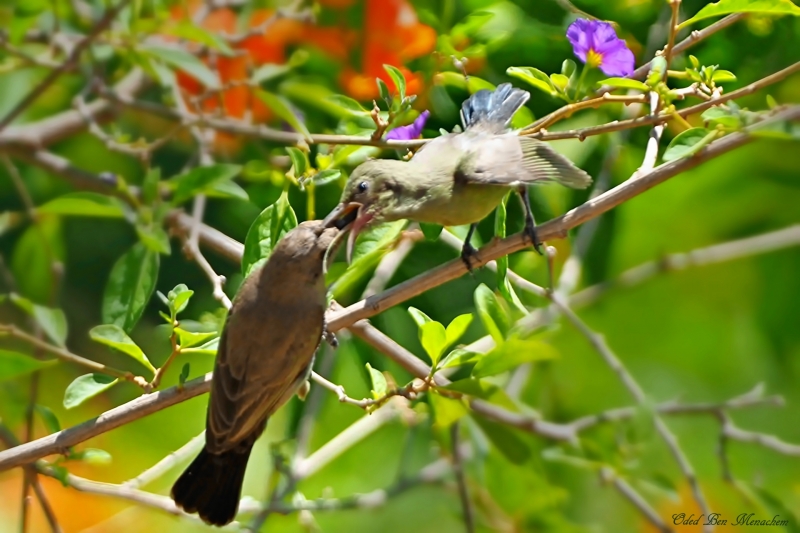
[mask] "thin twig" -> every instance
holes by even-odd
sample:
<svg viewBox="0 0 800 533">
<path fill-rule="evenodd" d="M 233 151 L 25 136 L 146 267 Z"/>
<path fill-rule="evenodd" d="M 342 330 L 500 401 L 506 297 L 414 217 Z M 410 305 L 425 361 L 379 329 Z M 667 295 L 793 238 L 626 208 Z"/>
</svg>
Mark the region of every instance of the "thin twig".
<svg viewBox="0 0 800 533">
<path fill-rule="evenodd" d="M 120 486 L 125 488 L 138 489 L 146 485 L 159 478 L 176 465 L 195 454 L 204 446 L 205 440 L 205 430 L 177 450 L 167 455 L 151 467 L 144 471 L 136 477 L 122 483 Z"/>
<path fill-rule="evenodd" d="M 656 511 L 647 502 L 625 479 L 620 476 L 610 467 L 606 466 L 601 469 L 599 473 L 602 483 L 611 483 L 623 497 L 624 497 L 646 517 L 657 529 L 663 533 L 672 533 L 674 530 L 663 521 Z"/>
</svg>

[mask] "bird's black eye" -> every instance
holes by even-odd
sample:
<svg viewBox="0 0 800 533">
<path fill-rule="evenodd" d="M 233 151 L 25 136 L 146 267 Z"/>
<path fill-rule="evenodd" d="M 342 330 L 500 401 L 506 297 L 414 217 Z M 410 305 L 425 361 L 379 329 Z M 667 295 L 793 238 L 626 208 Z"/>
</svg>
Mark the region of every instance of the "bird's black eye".
<svg viewBox="0 0 800 533">
<path fill-rule="evenodd" d="M 358 192 L 362 193 L 367 191 L 368 187 L 368 184 L 365 182 L 360 182 L 357 187 Z"/>
</svg>

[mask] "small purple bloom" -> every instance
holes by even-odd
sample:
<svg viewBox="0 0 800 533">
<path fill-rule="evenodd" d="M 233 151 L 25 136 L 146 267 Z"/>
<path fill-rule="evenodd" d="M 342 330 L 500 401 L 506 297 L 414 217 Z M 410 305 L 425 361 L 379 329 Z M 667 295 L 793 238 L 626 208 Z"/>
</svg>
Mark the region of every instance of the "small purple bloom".
<svg viewBox="0 0 800 533">
<path fill-rule="evenodd" d="M 595 20 L 578 19 L 569 26 L 566 36 L 572 45 L 575 55 L 590 67 L 599 67 L 602 72 L 608 76 L 615 77 L 627 77 L 633 73 L 635 61 L 633 53 L 629 50 L 624 40 L 618 38 L 613 27 L 608 23 Z"/>
<path fill-rule="evenodd" d="M 427 110 L 425 110 L 416 118 L 412 124 L 395 128 L 387 133 L 385 139 L 388 140 L 411 140 L 419 138 L 426 122 L 431 113 Z"/>
</svg>

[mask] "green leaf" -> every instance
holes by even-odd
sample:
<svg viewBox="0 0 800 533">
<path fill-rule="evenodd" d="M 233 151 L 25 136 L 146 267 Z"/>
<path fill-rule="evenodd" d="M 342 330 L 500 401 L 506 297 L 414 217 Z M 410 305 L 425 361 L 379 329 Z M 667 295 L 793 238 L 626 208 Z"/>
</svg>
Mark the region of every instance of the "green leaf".
<svg viewBox="0 0 800 533">
<path fill-rule="evenodd" d="M 287 194 L 283 193 L 275 203 L 269 206 L 255 219 L 250 228 L 245 239 L 242 261 L 242 270 L 245 277 L 256 268 L 265 262 L 271 254 L 278 241 L 289 231 L 298 225 L 296 214 L 289 203 Z"/>
<path fill-rule="evenodd" d="M 409 307 L 408 311 L 415 323 L 420 328 L 425 324 L 433 320 L 426 314 L 418 309 L 413 307 Z"/>
<path fill-rule="evenodd" d="M 755 13 L 779 15 L 792 15 L 796 16 L 800 15 L 800 8 L 789 0 L 720 0 L 717 2 L 709 4 L 702 8 L 696 15 L 681 23 L 678 27 L 682 29 L 702 19 L 735 13 Z"/>
<path fill-rule="evenodd" d="M 464 314 L 458 316 L 451 321 L 446 328 L 446 346 L 451 346 L 463 336 L 473 319 L 473 315 L 470 313 Z"/>
<path fill-rule="evenodd" d="M 310 133 L 305 125 L 294 112 L 291 105 L 287 99 L 280 95 L 262 90 L 258 90 L 256 94 L 270 109 L 297 132 L 304 136 L 306 140 L 311 141 Z"/>
<path fill-rule="evenodd" d="M 577 69 L 577 66 L 574 60 L 567 59 L 562 62 L 561 74 L 569 78 L 571 78 L 575 73 Z"/>
<path fill-rule="evenodd" d="M 506 301 L 513 306 L 522 314 L 527 314 L 527 311 L 512 286 L 508 278 L 508 255 L 496 259 L 496 264 L 497 268 L 496 272 L 498 290 Z M 508 194 L 497 207 L 495 213 L 495 236 L 499 239 L 505 238 L 506 234 L 506 215 L 507 217 L 506 205 L 508 198 Z"/>
<path fill-rule="evenodd" d="M 306 153 L 297 148 L 291 147 L 286 148 L 294 169 L 294 173 L 295 177 L 299 178 L 305 175 L 309 166 L 309 162 Z"/>
<path fill-rule="evenodd" d="M 473 378 L 467 378 L 453 382 L 441 388 L 448 390 L 483 399 L 488 399 L 499 390 L 498 386 L 487 381 Z"/>
<path fill-rule="evenodd" d="M 270 64 L 265 64 L 256 69 L 251 78 L 251 82 L 257 85 L 270 80 L 275 79 L 291 71 L 292 66 L 288 65 Z"/>
<path fill-rule="evenodd" d="M 401 71 L 392 65 L 384 64 L 383 66 L 384 70 L 388 73 L 394 84 L 399 94 L 400 100 L 404 99 L 406 95 L 406 81 L 404 76 Z"/>
<path fill-rule="evenodd" d="M 59 217 L 42 215 L 37 224 L 27 227 L 15 243 L 11 259 L 11 268 L 20 293 L 25 296 L 39 302 L 45 302 L 53 300 L 58 282 L 57 274 L 54 270 L 54 264 L 63 261 L 65 254 Z"/>
<path fill-rule="evenodd" d="M 48 360 L 44 361 L 35 359 L 31 356 L 10 350 L 0 349 L 0 382 L 19 378 L 21 377 L 56 364 L 57 360 Z"/>
<path fill-rule="evenodd" d="M 111 454 L 101 449 L 88 448 L 70 455 L 70 459 L 75 460 L 80 460 L 93 465 L 101 465 L 110 464 L 112 460 Z"/>
<path fill-rule="evenodd" d="M 225 40 L 220 36 L 194 24 L 187 19 L 183 19 L 176 25 L 171 27 L 167 33 L 186 40 L 196 42 L 219 52 L 223 55 L 229 57 L 233 55 L 233 51 Z"/>
<path fill-rule="evenodd" d="M 243 188 L 233 181 L 224 181 L 213 184 L 205 193 L 208 197 L 226 198 L 234 198 L 247 201 L 250 198 Z"/>
<path fill-rule="evenodd" d="M 736 81 L 736 76 L 732 72 L 725 70 L 715 70 L 712 76 L 712 80 L 716 83 L 724 83 L 729 82 Z"/>
<path fill-rule="evenodd" d="M 382 100 L 389 106 L 392 99 L 391 94 L 385 82 L 381 78 L 376 78 L 376 82 L 379 90 L 379 94 Z"/>
<path fill-rule="evenodd" d="M 435 321 L 431 321 L 422 325 L 419 329 L 419 336 L 421 344 L 430 358 L 434 367 L 444 351 L 446 347 L 446 331 L 444 327 L 441 323 Z"/>
<path fill-rule="evenodd" d="M 326 185 L 339 179 L 341 175 L 341 171 L 338 169 L 326 169 L 314 174 L 312 178 L 314 183 L 317 187 Z"/>
<path fill-rule="evenodd" d="M 9 297 L 12 302 L 35 319 L 37 323 L 48 337 L 57 345 L 65 348 L 68 330 L 66 317 L 62 309 L 46 307 L 41 305 L 35 304 L 28 299 L 20 296 L 12 292 Z"/>
<path fill-rule="evenodd" d="M 468 414 L 469 414 L 469 409 L 462 400 L 449 398 L 433 392 L 427 396 L 434 415 L 434 425 L 441 428 L 447 428 Z"/>
<path fill-rule="evenodd" d="M 562 91 L 566 90 L 569 84 L 569 78 L 563 74 L 553 73 L 549 77 L 553 85 Z"/>
<path fill-rule="evenodd" d="M 472 377 L 486 377 L 503 373 L 524 363 L 555 358 L 557 354 L 556 350 L 550 345 L 534 339 L 521 339 L 515 336 L 511 336 L 504 342 L 498 345 L 483 357 L 478 360 L 472 371 Z"/>
<path fill-rule="evenodd" d="M 378 398 L 385 395 L 387 391 L 387 382 L 383 373 L 376 369 L 372 368 L 370 364 L 367 362 L 366 367 L 370 376 L 372 387 L 372 393 L 374 398 Z"/>
<path fill-rule="evenodd" d="M 149 55 L 162 61 L 171 67 L 182 71 L 194 78 L 208 89 L 216 90 L 221 87 L 217 74 L 212 71 L 199 59 L 194 55 L 179 48 L 153 45 L 144 45 L 139 48 Z"/>
<path fill-rule="evenodd" d="M 175 191 L 173 198 L 173 203 L 177 205 L 182 203 L 197 194 L 213 192 L 216 185 L 231 180 L 241 172 L 242 168 L 240 165 L 224 164 L 216 164 L 216 165 L 196 167 L 186 173 L 173 178 L 167 182 Z"/>
<path fill-rule="evenodd" d="M 528 445 L 511 429 L 506 426 L 497 423 L 491 422 L 479 416 L 473 416 L 473 418 L 496 448 L 513 464 L 522 464 L 528 461 L 531 455 L 531 451 Z"/>
<path fill-rule="evenodd" d="M 159 167 L 151 167 L 146 173 L 142 183 L 142 200 L 144 204 L 149 205 L 154 203 L 159 200 L 159 186 L 161 178 L 161 171 Z"/>
<path fill-rule="evenodd" d="M 80 376 L 73 381 L 66 389 L 63 403 L 65 408 L 70 409 L 78 406 L 97 395 L 112 387 L 119 380 L 104 374 L 94 373 Z"/>
<path fill-rule="evenodd" d="M 388 252 L 399 237 L 407 222 L 402 220 L 379 224 L 365 231 L 360 235 L 354 251 L 352 262 L 343 275 L 336 280 L 333 295 L 337 297 L 347 291 L 354 284 L 365 276 L 377 265 L 382 257 Z"/>
<path fill-rule="evenodd" d="M 553 82 L 547 74 L 533 67 L 509 67 L 505 72 L 510 76 L 519 79 L 540 90 L 552 96 L 557 96 L 558 92 Z"/>
<path fill-rule="evenodd" d="M 148 302 L 154 292 L 159 271 L 160 258 L 158 253 L 148 248 L 143 243 L 137 243 L 130 249 L 114 264 L 104 291 L 101 316 L 104 323 L 117 325 L 127 332 L 131 331 L 141 317 Z"/>
<path fill-rule="evenodd" d="M 130 356 L 145 366 L 155 374 L 156 370 L 138 345 L 127 335 L 123 329 L 116 325 L 109 324 L 94 327 L 89 331 L 90 338 L 95 341 L 117 350 Z"/>
<path fill-rule="evenodd" d="M 58 215 L 115 218 L 125 218 L 125 206 L 119 199 L 100 194 L 88 192 L 77 192 L 63 195 L 37 208 L 38 213 L 46 213 Z"/>
<path fill-rule="evenodd" d="M 470 351 L 461 348 L 457 348 L 448 354 L 442 361 L 440 365 L 440 369 L 455 367 L 473 363 L 483 356 L 483 354 Z"/>
<path fill-rule="evenodd" d="M 476 288 L 474 295 L 475 304 L 480 318 L 484 325 L 487 331 L 492 337 L 496 344 L 502 344 L 510 328 L 510 324 L 507 316 L 496 296 L 486 285 L 482 284 Z"/>
<path fill-rule="evenodd" d="M 667 64 L 666 59 L 662 56 L 655 56 L 652 61 L 650 70 L 646 79 L 646 84 L 651 87 L 654 87 L 661 82 L 667 69 Z"/>
<path fill-rule="evenodd" d="M 42 420 L 50 433 L 56 433 L 62 430 L 59 422 L 56 416 L 51 409 L 45 406 L 36 404 L 35 406 L 35 410 L 39 415 Z"/>
<path fill-rule="evenodd" d="M 199 332 L 201 333 L 187 331 L 181 328 L 175 328 L 174 331 L 179 335 L 179 344 L 182 349 L 203 344 L 209 340 L 218 336 L 218 332 Z"/>
<path fill-rule="evenodd" d="M 206 355 L 216 355 L 218 350 L 219 341 L 219 337 L 217 337 L 198 347 L 189 348 L 182 350 L 182 353 L 188 353 Z"/>
<path fill-rule="evenodd" d="M 364 108 L 359 102 L 352 98 L 338 94 L 327 96 L 327 100 L 332 102 L 345 110 L 358 114 L 369 114 L 369 111 Z"/>
<path fill-rule="evenodd" d="M 176 315 L 185 310 L 191 297 L 193 296 L 194 292 L 188 288 L 186 284 L 179 284 L 168 293 L 167 298 L 170 305 L 170 310 Z"/>
<path fill-rule="evenodd" d="M 611 77 L 597 82 L 597 86 L 600 87 L 604 85 L 610 86 L 616 88 L 638 90 L 644 92 L 649 92 L 651 87 L 640 81 L 627 78 L 615 77 Z"/>
<path fill-rule="evenodd" d="M 663 161 L 666 162 L 692 156 L 715 139 L 719 133 L 715 130 L 708 130 L 704 128 L 691 128 L 677 135 L 670 143 L 663 156 Z"/>
<path fill-rule="evenodd" d="M 179 377 L 179 383 L 181 386 L 185 384 L 186 380 L 187 381 L 190 374 L 190 363 L 188 362 L 183 365 Z"/>
<path fill-rule="evenodd" d="M 419 225 L 422 232 L 424 236 L 427 241 L 437 241 L 443 229 L 443 225 L 420 222 Z"/>
<path fill-rule="evenodd" d="M 165 230 L 159 225 L 152 224 L 147 226 L 137 223 L 136 228 L 137 235 L 142 244 L 151 251 L 159 254 L 170 255 L 171 251 L 169 236 Z"/>
<path fill-rule="evenodd" d="M 728 128 L 738 129 L 742 125 L 740 116 L 727 109 L 720 107 L 713 107 L 706 110 L 701 116 L 704 121 L 713 124 L 718 124 Z"/>
</svg>

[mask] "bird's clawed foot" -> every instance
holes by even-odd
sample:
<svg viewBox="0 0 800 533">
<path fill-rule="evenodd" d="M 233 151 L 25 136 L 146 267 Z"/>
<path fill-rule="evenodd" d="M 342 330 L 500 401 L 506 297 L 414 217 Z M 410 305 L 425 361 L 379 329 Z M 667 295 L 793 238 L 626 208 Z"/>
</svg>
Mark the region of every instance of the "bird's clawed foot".
<svg viewBox="0 0 800 533">
<path fill-rule="evenodd" d="M 536 251 L 540 255 L 544 255 L 542 248 L 543 243 L 538 238 L 535 226 L 529 219 L 525 224 L 525 228 L 523 233 L 526 238 L 530 241 Z"/>
<path fill-rule="evenodd" d="M 337 349 L 339 345 L 338 340 L 336 336 L 333 332 L 328 331 L 326 324 L 323 328 L 323 338 L 332 348 Z"/>
<path fill-rule="evenodd" d="M 465 265 L 468 271 L 471 273 L 473 272 L 473 268 L 472 264 L 473 260 L 478 260 L 478 250 L 471 245 L 469 241 L 465 241 L 462 248 L 461 254 L 461 258 Z"/>
</svg>

